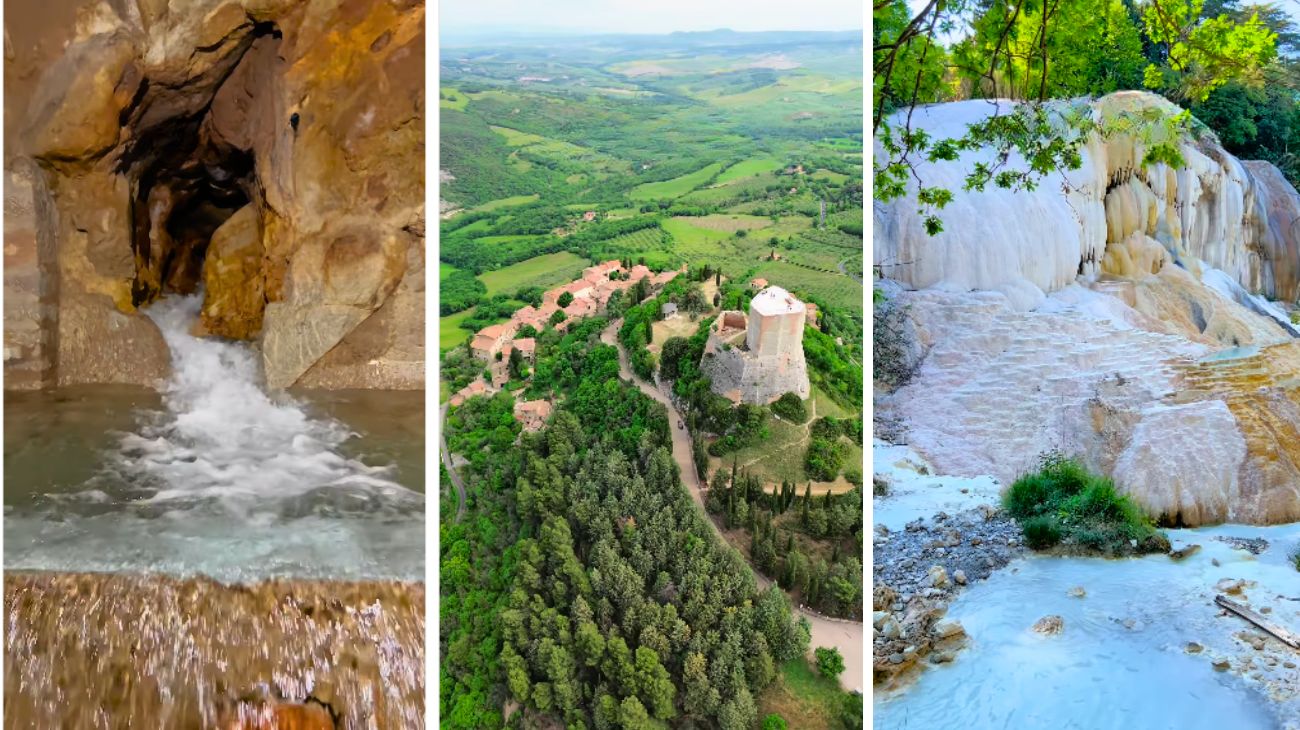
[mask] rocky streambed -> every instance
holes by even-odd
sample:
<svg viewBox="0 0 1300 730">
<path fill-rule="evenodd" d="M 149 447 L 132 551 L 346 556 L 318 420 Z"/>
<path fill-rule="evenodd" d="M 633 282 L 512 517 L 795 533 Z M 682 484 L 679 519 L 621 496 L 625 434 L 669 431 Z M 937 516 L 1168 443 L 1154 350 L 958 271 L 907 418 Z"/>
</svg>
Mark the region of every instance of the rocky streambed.
<svg viewBox="0 0 1300 730">
<path fill-rule="evenodd" d="M 424 587 L 421 583 L 273 580 L 247 585 L 225 585 L 208 579 L 118 574 L 30 572 L 6 572 L 4 584 L 5 632 L 5 728 L 302 728 L 408 728 L 424 726 Z"/>
<path fill-rule="evenodd" d="M 876 444 L 876 474 L 884 494 L 875 498 L 874 574 L 873 655 L 875 687 L 874 715 L 876 728 L 962 728 L 1005 727 L 1300 728 L 1300 652 L 1215 603 L 1221 594 L 1294 634 L 1300 627 L 1300 577 L 1290 556 L 1300 548 L 1300 524 L 1259 527 L 1234 525 L 1168 530 L 1172 552 L 1118 560 L 1034 554 L 1023 548 L 1015 523 L 986 501 L 993 493 L 979 490 L 997 483 L 936 476 L 922 458 L 900 447 Z"/>
</svg>

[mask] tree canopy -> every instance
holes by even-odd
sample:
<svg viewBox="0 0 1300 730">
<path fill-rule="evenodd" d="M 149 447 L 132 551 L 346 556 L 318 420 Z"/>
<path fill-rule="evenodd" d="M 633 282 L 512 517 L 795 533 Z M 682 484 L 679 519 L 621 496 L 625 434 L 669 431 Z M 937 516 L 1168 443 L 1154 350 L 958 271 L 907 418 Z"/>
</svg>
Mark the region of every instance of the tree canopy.
<svg viewBox="0 0 1300 730">
<path fill-rule="evenodd" d="M 981 190 L 990 184 L 1010 190 L 1031 189 L 1044 174 L 1079 168 L 1081 143 L 1092 133 L 1136 133 L 1163 141 L 1197 129 L 1190 110 L 1222 138 L 1230 151 L 1247 153 L 1276 162 L 1294 183 L 1300 168 L 1292 161 L 1289 142 L 1300 133 L 1296 111 L 1300 82 L 1295 53 L 1300 41 L 1290 17 L 1273 4 L 1246 4 L 1236 0 L 930 0 L 913 13 L 906 0 L 876 0 L 873 15 L 873 129 L 884 153 L 874 159 L 875 197 L 883 202 L 913 196 L 931 235 L 943 230 L 941 212 L 955 191 L 928 183 L 916 172 L 917 161 L 955 160 L 964 149 L 991 148 L 998 163 L 973 165 L 963 182 L 967 189 Z M 922 104 L 967 99 L 1010 99 L 1017 104 L 998 104 L 989 118 L 973 124 L 959 138 L 935 139 L 913 126 L 911 110 Z M 1183 108 L 1184 112 L 1121 114 L 1098 125 L 1080 99 L 1140 87 L 1155 91 Z M 1174 143 L 1152 144 L 1144 163 L 1183 164 Z M 1005 163 L 1014 152 L 1026 159 L 1028 169 L 1015 169 Z"/>
</svg>

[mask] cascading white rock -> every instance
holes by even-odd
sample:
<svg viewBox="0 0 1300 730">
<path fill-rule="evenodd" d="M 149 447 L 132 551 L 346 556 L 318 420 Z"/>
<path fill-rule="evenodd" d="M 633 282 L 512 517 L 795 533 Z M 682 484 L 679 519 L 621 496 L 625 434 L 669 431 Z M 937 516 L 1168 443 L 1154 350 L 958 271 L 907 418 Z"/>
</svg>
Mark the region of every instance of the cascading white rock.
<svg viewBox="0 0 1300 730">
<path fill-rule="evenodd" d="M 885 276 L 915 288 L 933 288 L 951 291 L 990 290 L 1005 292 L 1018 309 L 1030 309 L 1042 301 L 1043 294 L 1057 291 L 1081 278 L 1090 282 L 1103 273 L 1108 245 L 1121 244 L 1137 233 L 1162 245 L 1174 261 L 1197 272 L 1199 261 L 1226 272 L 1252 292 L 1294 298 L 1300 286 L 1293 266 L 1273 263 L 1296 252 L 1296 226 L 1269 225 L 1288 204 L 1300 211 L 1300 198 L 1294 201 L 1277 192 L 1278 180 L 1270 178 L 1266 185 L 1210 137 L 1179 143 L 1186 165 L 1176 170 L 1162 163 L 1141 165 L 1145 150 L 1131 135 L 1105 137 L 1094 134 L 1082 148 L 1082 166 L 1076 170 L 1045 175 L 1033 191 L 1008 191 L 991 184 L 983 191 L 964 191 L 965 178 L 976 163 L 995 163 L 993 150 L 966 151 L 955 161 L 912 160 L 922 185 L 943 187 L 954 192 L 953 201 L 939 213 L 946 229 L 933 237 L 926 232 L 915 199 L 916 180 L 904 198 L 874 207 L 874 262 Z M 912 112 L 912 127 L 925 130 L 935 139 L 963 137 L 969 125 L 1010 109 L 1014 102 L 981 100 L 926 106 Z M 1139 92 L 1120 92 L 1091 103 L 1099 124 L 1116 112 L 1158 107 L 1172 113 L 1178 109 L 1158 96 Z M 1007 169 L 1028 170 L 1025 159 L 1013 152 L 1005 165 Z M 884 151 L 876 144 L 878 160 Z"/>
<path fill-rule="evenodd" d="M 903 286 L 885 286 L 905 309 L 922 358 L 912 381 L 893 393 L 877 392 L 877 413 L 902 427 L 908 443 L 945 474 L 966 477 L 990 474 L 1007 483 L 1033 468 L 1042 452 L 1063 451 L 1110 477 L 1153 516 L 1184 524 L 1236 521 L 1267 523 L 1300 520 L 1300 343 L 1300 331 L 1272 298 L 1300 295 L 1300 195 L 1267 163 L 1241 163 L 1209 136 L 1179 141 L 1184 166 L 1142 165 L 1146 150 L 1134 135 L 1111 134 L 1088 138 L 1079 170 L 1048 174 L 1033 191 L 965 191 L 965 177 L 977 162 L 994 163 L 992 151 L 976 150 L 949 162 L 916 161 L 920 184 L 953 190 L 940 235 L 927 235 L 914 196 L 874 207 L 874 261 L 884 276 Z M 968 127 L 1012 102 L 969 101 L 916 109 L 911 123 L 937 139 L 962 136 Z M 1114 120 L 1120 112 L 1177 108 L 1150 93 L 1121 92 L 1090 103 L 1097 121 Z M 1025 162 L 1013 154 L 1007 166 L 1025 170 Z"/>
</svg>

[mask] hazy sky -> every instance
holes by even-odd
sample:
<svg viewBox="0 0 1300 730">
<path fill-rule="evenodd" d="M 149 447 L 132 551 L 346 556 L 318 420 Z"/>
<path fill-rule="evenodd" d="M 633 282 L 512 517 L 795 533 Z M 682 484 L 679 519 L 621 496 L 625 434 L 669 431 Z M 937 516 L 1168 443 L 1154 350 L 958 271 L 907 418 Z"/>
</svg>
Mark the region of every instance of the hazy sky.
<svg viewBox="0 0 1300 730">
<path fill-rule="evenodd" d="M 660 33 L 728 28 L 739 31 L 782 30 L 855 30 L 864 28 L 864 5 L 861 0 L 804 0 L 778 2 L 767 0 L 441 0 L 440 21 L 446 32 L 461 33 L 490 27 L 518 32 L 603 33 Z"/>
</svg>

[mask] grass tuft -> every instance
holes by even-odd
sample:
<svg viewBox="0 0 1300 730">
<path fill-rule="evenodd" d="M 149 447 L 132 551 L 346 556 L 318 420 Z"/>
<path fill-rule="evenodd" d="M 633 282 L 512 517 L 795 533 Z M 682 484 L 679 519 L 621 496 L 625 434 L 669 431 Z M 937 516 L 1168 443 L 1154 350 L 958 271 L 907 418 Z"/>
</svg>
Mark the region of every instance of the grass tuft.
<svg viewBox="0 0 1300 730">
<path fill-rule="evenodd" d="M 1027 545 L 1034 550 L 1045 550 L 1060 546 L 1072 552 L 1098 553 L 1113 556 L 1169 551 L 1168 539 L 1155 528 L 1152 521 L 1130 497 L 1119 493 L 1110 479 L 1090 473 L 1079 461 L 1055 453 L 1042 457 L 1038 471 L 1018 478 L 1003 497 L 1003 506 L 1011 516 L 1020 521 Z"/>
</svg>

